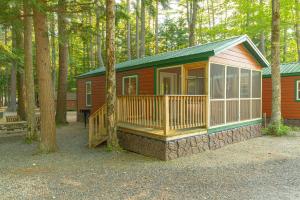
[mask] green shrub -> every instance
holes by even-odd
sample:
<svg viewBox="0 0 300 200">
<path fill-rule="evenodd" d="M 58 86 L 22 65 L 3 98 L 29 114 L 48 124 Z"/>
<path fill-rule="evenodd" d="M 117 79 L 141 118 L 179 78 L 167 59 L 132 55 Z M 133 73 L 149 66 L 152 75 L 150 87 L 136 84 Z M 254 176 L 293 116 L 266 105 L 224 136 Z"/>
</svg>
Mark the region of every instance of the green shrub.
<svg viewBox="0 0 300 200">
<path fill-rule="evenodd" d="M 288 126 L 284 124 L 282 122 L 278 125 L 274 124 L 274 123 L 269 125 L 267 128 L 265 128 L 262 130 L 264 134 L 268 135 L 279 136 L 287 135 L 291 130 L 292 132 L 292 129 Z"/>
</svg>

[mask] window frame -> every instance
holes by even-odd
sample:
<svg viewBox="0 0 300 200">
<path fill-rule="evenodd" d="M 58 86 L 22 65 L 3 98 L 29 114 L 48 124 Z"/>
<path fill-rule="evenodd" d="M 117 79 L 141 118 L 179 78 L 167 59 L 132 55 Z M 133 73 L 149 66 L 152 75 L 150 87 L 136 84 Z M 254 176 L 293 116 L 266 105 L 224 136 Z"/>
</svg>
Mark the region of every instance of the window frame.
<svg viewBox="0 0 300 200">
<path fill-rule="evenodd" d="M 295 80 L 295 100 L 296 102 L 300 102 L 300 96 L 299 95 L 300 89 L 299 85 L 300 81 L 299 79 L 297 80 Z"/>
<path fill-rule="evenodd" d="M 92 85 L 92 81 L 86 81 L 85 84 L 85 99 L 86 107 L 91 107 L 92 105 Z M 91 96 L 90 98 L 90 102 L 91 101 L 89 105 L 88 102 L 87 98 L 88 100 L 88 98 L 88 94 L 89 95 Z M 88 93 L 88 89 L 87 88 L 89 84 L 90 89 L 90 93 Z"/>
<path fill-rule="evenodd" d="M 137 74 L 133 74 L 135 75 L 131 75 L 123 76 L 122 79 L 122 95 L 125 96 L 125 79 L 129 78 L 127 79 L 129 79 L 129 83 L 130 83 L 130 79 L 135 78 L 136 80 L 136 91 L 135 95 L 138 95 L 139 93 L 139 78 Z M 132 96 L 134 96 L 133 94 Z"/>
<path fill-rule="evenodd" d="M 248 68 L 248 67 L 239 66 L 235 65 L 231 65 L 217 62 L 209 62 L 208 67 L 208 76 L 209 80 L 208 82 L 209 86 L 208 86 L 210 91 L 211 66 L 212 64 L 223 65 L 225 69 L 226 70 L 227 70 L 227 67 L 231 67 L 238 68 L 239 70 L 239 98 L 238 96 L 239 104 L 239 112 L 238 121 L 230 122 L 225 122 L 227 121 L 226 116 L 227 115 L 226 104 L 227 100 L 231 100 L 227 98 L 226 89 L 227 71 L 226 71 L 225 72 L 225 85 L 224 87 L 225 91 L 225 95 L 224 99 L 212 99 L 210 93 L 211 95 L 211 91 L 208 92 L 209 97 L 208 110 L 210 110 L 210 102 L 218 100 L 216 101 L 224 100 L 224 110 L 225 108 L 224 115 L 225 121 L 224 123 L 210 126 L 211 114 L 209 111 L 209 115 L 208 126 L 211 128 L 215 128 L 220 127 L 237 124 L 245 122 L 248 122 L 258 120 L 262 118 L 262 110 L 260 112 L 260 117 L 256 118 L 252 118 L 252 106 L 253 100 L 255 100 L 259 99 L 260 100 L 260 104 L 261 110 L 262 108 L 262 79 L 261 82 L 261 88 L 260 92 L 261 92 L 260 98 L 253 98 L 252 95 L 252 71 L 256 71 L 260 72 L 261 76 L 261 80 L 262 78 L 262 70 Z M 250 98 L 242 98 L 241 95 L 241 81 L 241 70 L 244 69 L 250 70 L 251 73 L 250 78 Z M 244 99 L 249 99 L 250 101 L 250 119 L 241 120 L 240 117 L 240 101 Z"/>
</svg>

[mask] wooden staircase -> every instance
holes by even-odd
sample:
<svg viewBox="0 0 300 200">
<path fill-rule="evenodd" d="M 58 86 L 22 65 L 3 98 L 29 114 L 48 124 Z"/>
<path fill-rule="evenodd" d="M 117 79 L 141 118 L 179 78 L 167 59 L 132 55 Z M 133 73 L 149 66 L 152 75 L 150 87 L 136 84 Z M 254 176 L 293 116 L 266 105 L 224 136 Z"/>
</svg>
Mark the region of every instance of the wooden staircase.
<svg viewBox="0 0 300 200">
<path fill-rule="evenodd" d="M 106 124 L 105 120 L 106 110 L 106 104 L 105 104 L 101 107 L 89 117 L 89 148 L 93 148 L 99 145 L 107 140 L 108 138 L 106 131 Z"/>
</svg>

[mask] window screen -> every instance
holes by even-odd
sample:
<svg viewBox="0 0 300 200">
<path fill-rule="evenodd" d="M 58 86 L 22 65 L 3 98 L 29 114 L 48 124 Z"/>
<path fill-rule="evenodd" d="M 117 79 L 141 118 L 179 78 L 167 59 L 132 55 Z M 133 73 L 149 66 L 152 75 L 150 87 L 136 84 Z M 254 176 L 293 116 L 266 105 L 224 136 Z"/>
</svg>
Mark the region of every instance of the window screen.
<svg viewBox="0 0 300 200">
<path fill-rule="evenodd" d="M 261 96 L 261 72 L 257 71 L 252 71 L 252 98 L 260 98 Z"/>
<path fill-rule="evenodd" d="M 211 99 L 224 99 L 225 95 L 225 67 L 222 65 L 215 64 L 211 64 L 210 73 L 210 93 Z"/>
<path fill-rule="evenodd" d="M 226 86 L 226 97 L 229 98 L 238 98 L 239 96 L 239 70 L 238 68 L 228 67 L 227 68 Z"/>
<path fill-rule="evenodd" d="M 240 89 L 240 97 L 243 98 L 250 98 L 250 88 L 251 76 L 251 72 L 250 70 L 242 69 L 241 72 Z"/>
<path fill-rule="evenodd" d="M 205 92 L 205 69 L 203 68 L 198 68 L 196 69 L 192 69 L 188 70 L 188 76 L 187 83 L 188 95 L 203 95 Z"/>
<path fill-rule="evenodd" d="M 133 75 L 135 76 L 131 76 L 123 77 L 123 83 L 122 94 L 125 95 L 131 96 L 133 95 L 137 95 L 138 93 L 138 79 L 137 75 Z"/>
</svg>

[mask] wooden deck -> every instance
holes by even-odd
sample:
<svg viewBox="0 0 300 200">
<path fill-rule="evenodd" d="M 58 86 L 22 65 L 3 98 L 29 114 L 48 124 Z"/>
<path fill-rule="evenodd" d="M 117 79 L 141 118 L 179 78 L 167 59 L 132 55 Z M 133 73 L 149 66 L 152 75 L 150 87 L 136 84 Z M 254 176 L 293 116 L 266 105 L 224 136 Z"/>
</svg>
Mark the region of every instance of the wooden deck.
<svg viewBox="0 0 300 200">
<path fill-rule="evenodd" d="M 208 100 L 206 95 L 162 95 L 158 96 L 150 95 L 144 95 L 142 96 L 120 96 L 117 100 L 117 118 L 118 128 L 127 132 L 137 134 L 162 140 L 171 140 L 175 138 L 196 134 L 197 135 L 208 132 L 206 130 L 208 122 L 207 111 L 207 102 Z M 106 116 L 106 106 L 105 104 L 89 117 L 89 147 L 97 146 L 101 141 L 102 143 L 107 136 L 106 131 L 105 114 Z"/>
<path fill-rule="evenodd" d="M 118 130 L 135 134 L 152 138 L 166 141 L 180 138 L 195 135 L 206 134 L 208 129 L 204 128 L 192 128 L 180 129 L 169 131 L 168 136 L 166 137 L 163 130 L 154 128 L 149 128 L 141 126 L 128 124 L 124 123 L 118 123 Z"/>
</svg>

